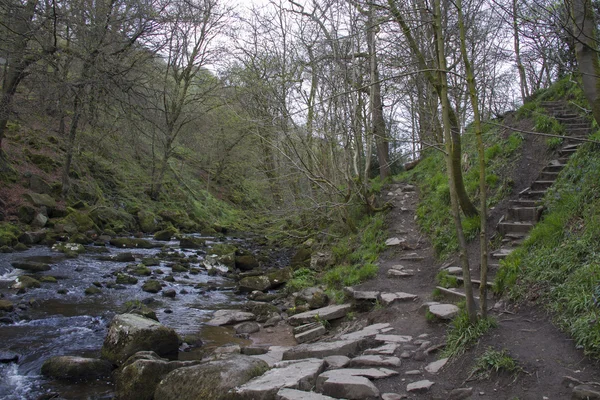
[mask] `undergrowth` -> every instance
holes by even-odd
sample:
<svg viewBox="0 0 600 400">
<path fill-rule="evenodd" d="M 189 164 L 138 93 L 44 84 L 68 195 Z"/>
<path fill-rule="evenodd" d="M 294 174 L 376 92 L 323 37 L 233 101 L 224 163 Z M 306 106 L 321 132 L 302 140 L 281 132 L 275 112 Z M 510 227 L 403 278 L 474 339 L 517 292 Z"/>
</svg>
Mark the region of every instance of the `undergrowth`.
<svg viewBox="0 0 600 400">
<path fill-rule="evenodd" d="M 558 326 L 572 335 L 577 345 L 582 347 L 586 353 L 596 358 L 600 357 L 600 310 L 598 301 L 600 284 L 600 144 L 585 144 L 572 158 L 544 199 L 547 210 L 542 221 L 536 225 L 523 245 L 503 260 L 493 288 L 498 293 L 506 293 L 514 300 L 537 300 L 551 311 Z M 598 132 L 593 138 L 600 139 Z"/>
<path fill-rule="evenodd" d="M 497 326 L 496 321 L 490 318 L 480 319 L 474 324 L 470 323 L 467 313 L 463 307 L 458 315 L 452 321 L 446 335 L 446 346 L 441 356 L 451 358 L 461 356 L 469 348 L 477 342 L 479 338 L 492 328 Z"/>
<path fill-rule="evenodd" d="M 500 373 L 502 372 L 510 374 L 516 377 L 523 369 L 514 358 L 512 358 L 506 349 L 499 351 L 489 347 L 481 356 L 477 358 L 476 362 L 471 372 L 472 377 L 479 380 L 485 380 L 490 378 L 493 373 Z"/>
</svg>

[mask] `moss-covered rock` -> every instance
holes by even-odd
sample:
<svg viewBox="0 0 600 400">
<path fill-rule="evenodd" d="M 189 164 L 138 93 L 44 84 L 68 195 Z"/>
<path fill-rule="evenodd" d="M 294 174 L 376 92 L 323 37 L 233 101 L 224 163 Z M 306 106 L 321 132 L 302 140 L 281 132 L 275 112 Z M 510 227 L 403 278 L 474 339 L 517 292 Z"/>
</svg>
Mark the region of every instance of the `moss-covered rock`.
<svg viewBox="0 0 600 400">
<path fill-rule="evenodd" d="M 36 262 L 32 261 L 23 260 L 21 261 L 15 261 L 10 264 L 15 268 L 35 273 L 36 272 L 41 272 L 50 270 L 52 268 L 48 264 L 40 262 Z"/>
<path fill-rule="evenodd" d="M 124 303 L 119 311 L 124 314 L 128 314 L 128 313 L 140 315 L 147 318 L 154 320 L 158 322 L 159 321 L 155 311 L 140 301 L 138 300 L 132 300 Z"/>
<path fill-rule="evenodd" d="M 34 220 L 36 213 L 36 209 L 32 206 L 28 204 L 23 204 L 21 205 L 20 205 L 17 211 L 17 215 L 19 219 L 19 221 L 25 224 L 29 224 Z"/>
<path fill-rule="evenodd" d="M 49 173 L 55 170 L 61 164 L 55 160 L 55 159 L 44 154 L 32 153 L 27 154 L 27 158 L 44 172 Z"/>
<path fill-rule="evenodd" d="M 96 295 L 101 293 L 101 289 L 95 286 L 91 286 L 87 288 L 84 290 L 85 295 Z"/>
<path fill-rule="evenodd" d="M 169 241 L 178 234 L 178 230 L 176 228 L 172 227 L 168 227 L 168 228 L 157 232 L 153 235 L 155 240 L 164 241 Z"/>
<path fill-rule="evenodd" d="M 156 352 L 159 356 L 168 357 L 174 357 L 178 354 L 179 338 L 173 329 L 166 327 L 156 321 L 134 314 L 122 314 L 114 317 L 110 325 L 101 351 L 102 357 L 117 365 L 121 365 L 131 356 L 140 351 L 148 350 Z"/>
<path fill-rule="evenodd" d="M 203 239 L 190 236 L 185 236 L 180 239 L 180 247 L 184 249 L 201 249 L 205 244 L 205 240 Z"/>
<path fill-rule="evenodd" d="M 70 212 L 66 217 L 59 221 L 58 221 L 56 225 L 62 225 L 65 232 L 70 233 L 76 233 L 74 232 L 84 233 L 91 230 L 98 230 L 98 228 L 90 217 L 87 212 L 72 209 L 68 209 Z"/>
<path fill-rule="evenodd" d="M 137 211 L 137 217 L 140 228 L 142 232 L 147 233 L 152 233 L 157 231 L 159 227 L 159 221 L 156 215 L 149 211 L 145 210 Z"/>
<path fill-rule="evenodd" d="M 158 280 L 150 279 L 143 283 L 142 290 L 149 293 L 157 293 L 162 289 L 162 285 L 161 284 Z"/>
<path fill-rule="evenodd" d="M 32 174 L 29 178 L 29 187 L 33 192 L 43 194 L 51 194 L 52 190 L 51 186 L 40 176 L 36 174 Z"/>
<path fill-rule="evenodd" d="M 258 291 L 263 291 L 263 292 L 267 290 L 271 287 L 271 283 L 268 277 L 264 275 L 256 276 L 246 277 L 242 278 L 238 283 L 238 290 L 243 293 L 247 292 Z"/>
<path fill-rule="evenodd" d="M 294 270 L 302 268 L 309 268 L 311 259 L 312 251 L 307 247 L 301 247 L 295 253 L 291 260 L 291 266 Z"/>
<path fill-rule="evenodd" d="M 17 289 L 40 288 L 41 286 L 40 282 L 36 279 L 32 277 L 24 275 L 20 276 L 16 279 L 16 283 L 11 287 Z"/>
<path fill-rule="evenodd" d="M 157 258 L 151 257 L 147 257 L 142 259 L 142 264 L 146 266 L 159 266 L 160 264 L 160 260 Z"/>
<path fill-rule="evenodd" d="M 155 246 L 149 241 L 144 239 L 136 238 L 113 238 L 108 242 L 113 246 L 121 248 L 138 248 L 149 249 Z"/>
<path fill-rule="evenodd" d="M 138 280 L 138 279 L 132 276 L 126 274 L 118 273 L 115 282 L 117 284 L 126 284 L 128 285 L 137 284 Z"/>
<path fill-rule="evenodd" d="M 13 225 L 9 223 L 0 223 L 0 246 L 12 246 L 17 243 L 20 232 L 18 228 Z"/>
<path fill-rule="evenodd" d="M 0 300 L 0 311 L 5 312 L 11 312 L 14 310 L 14 306 L 13 303 L 7 300 Z"/>
<path fill-rule="evenodd" d="M 42 366 L 41 371 L 44 376 L 56 379 L 70 381 L 87 381 L 110 377 L 113 367 L 111 363 L 105 360 L 71 356 L 58 356 L 47 359 Z"/>
<path fill-rule="evenodd" d="M 153 273 L 152 272 L 149 268 L 142 264 L 138 264 L 128 268 L 128 269 L 133 275 L 142 276 L 149 276 Z"/>
<path fill-rule="evenodd" d="M 171 266 L 172 273 L 173 272 L 185 272 L 183 273 L 190 271 L 186 267 L 180 264 L 175 264 Z"/>
<path fill-rule="evenodd" d="M 23 243 L 18 243 L 12 248 L 16 251 L 25 251 L 29 249 L 29 247 Z"/>
<path fill-rule="evenodd" d="M 268 370 L 268 363 L 254 357 L 240 355 L 236 355 L 223 360 L 214 361 L 190 367 L 177 369 L 169 373 L 158 385 L 155 392 L 155 398 L 163 400 L 192 400 L 201 399 L 222 400 L 231 398 L 230 390 L 245 383 L 251 379 L 262 374 Z"/>
<path fill-rule="evenodd" d="M 247 271 L 252 270 L 258 267 L 259 265 L 258 261 L 254 255 L 252 254 L 243 254 L 245 255 L 237 256 L 235 258 L 235 267 L 243 271 Z"/>
<path fill-rule="evenodd" d="M 132 232 L 136 230 L 136 222 L 134 217 L 130 214 L 123 210 L 121 210 L 111 207 L 100 206 L 94 208 L 89 212 L 89 216 L 98 227 L 103 230 L 110 229 L 118 233 L 123 232 Z"/>
<path fill-rule="evenodd" d="M 45 283 L 57 283 L 57 279 L 53 276 L 42 276 L 39 280 L 40 282 Z"/>
<path fill-rule="evenodd" d="M 37 207 L 44 206 L 50 209 L 54 209 L 56 206 L 56 200 L 51 196 L 47 194 L 33 193 L 28 193 L 23 195 L 24 198 L 32 204 Z"/>
<path fill-rule="evenodd" d="M 233 245 L 224 243 L 216 243 L 209 249 L 208 250 L 208 254 L 213 254 L 221 256 L 233 253 L 237 253 L 235 252 L 239 250 L 238 249 L 237 247 Z"/>
</svg>

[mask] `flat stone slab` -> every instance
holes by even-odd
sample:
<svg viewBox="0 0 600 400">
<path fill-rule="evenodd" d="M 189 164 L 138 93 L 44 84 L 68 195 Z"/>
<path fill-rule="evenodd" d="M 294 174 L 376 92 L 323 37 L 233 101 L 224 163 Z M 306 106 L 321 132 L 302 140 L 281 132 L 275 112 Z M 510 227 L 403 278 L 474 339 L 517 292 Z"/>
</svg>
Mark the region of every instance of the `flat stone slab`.
<svg viewBox="0 0 600 400">
<path fill-rule="evenodd" d="M 343 368 L 347 366 L 351 359 L 349 357 L 343 356 L 328 356 L 330 357 L 325 357 L 324 360 L 327 364 L 327 368 L 330 369 L 339 369 Z"/>
<path fill-rule="evenodd" d="M 419 393 L 428 391 L 434 383 L 428 380 L 421 380 L 423 381 L 419 381 L 411 383 L 407 385 L 407 392 L 415 392 Z"/>
<path fill-rule="evenodd" d="M 396 246 L 406 242 L 406 239 L 402 239 L 395 237 L 385 240 L 387 241 L 385 242 L 386 246 Z"/>
<path fill-rule="evenodd" d="M 440 319 L 446 320 L 450 320 L 456 316 L 460 312 L 459 308 L 455 305 L 451 304 L 435 304 L 429 306 L 429 312 L 435 316 Z"/>
<path fill-rule="evenodd" d="M 425 368 L 426 371 L 432 374 L 435 374 L 445 366 L 449 359 L 448 358 L 445 358 L 438 360 L 427 365 Z"/>
<path fill-rule="evenodd" d="M 217 310 L 211 320 L 206 324 L 219 326 L 233 324 L 246 321 L 254 320 L 256 317 L 253 313 L 245 312 L 238 310 Z"/>
<path fill-rule="evenodd" d="M 374 337 L 378 334 L 382 333 L 388 329 L 390 329 L 390 323 L 377 323 L 379 324 L 374 324 L 367 326 L 361 330 L 341 335 L 340 338 L 345 340 L 346 339 L 365 339 Z"/>
<path fill-rule="evenodd" d="M 414 271 L 410 269 L 403 269 L 401 270 L 392 268 L 387 271 L 387 276 L 391 278 L 399 278 L 410 277 L 414 276 Z"/>
<path fill-rule="evenodd" d="M 311 392 L 302 391 L 294 389 L 289 389 L 285 388 L 279 390 L 275 398 L 277 400 L 336 400 L 332 397 L 328 396 L 322 394 Z"/>
<path fill-rule="evenodd" d="M 416 295 L 403 292 L 396 292 L 394 293 L 380 293 L 379 299 L 383 305 L 390 305 L 396 302 L 407 302 L 416 300 L 419 297 Z"/>
<path fill-rule="evenodd" d="M 392 335 L 380 334 L 375 336 L 375 340 L 384 342 L 389 343 L 407 343 L 413 340 L 412 336 L 404 335 Z"/>
<path fill-rule="evenodd" d="M 266 362 L 269 367 L 273 367 L 277 363 L 283 360 L 283 356 L 284 352 L 290 349 L 292 347 L 284 346 L 270 346 L 267 352 L 263 354 L 257 355 L 253 355 L 253 357 L 260 359 Z"/>
<path fill-rule="evenodd" d="M 283 353 L 283 360 L 295 360 L 309 358 L 317 358 L 321 359 L 330 356 L 338 355 L 349 356 L 356 354 L 361 350 L 363 339 L 355 339 L 353 340 L 342 340 L 330 342 L 321 342 L 310 344 L 305 343 L 291 348 Z"/>
<path fill-rule="evenodd" d="M 367 377 L 353 375 L 346 372 L 349 370 L 336 370 L 328 371 L 320 375 L 317 379 L 317 383 L 316 390 L 324 394 L 337 398 L 356 400 L 362 399 L 379 398 L 379 391 L 371 381 Z"/>
<path fill-rule="evenodd" d="M 399 345 L 394 343 L 389 343 L 382 346 L 376 348 L 368 349 L 363 352 L 364 355 L 393 355 L 397 349 L 398 349 Z"/>
<path fill-rule="evenodd" d="M 420 256 L 416 253 L 409 253 L 399 258 L 400 261 L 420 261 L 424 260 L 424 257 Z"/>
<path fill-rule="evenodd" d="M 327 321 L 344 317 L 351 310 L 352 306 L 351 304 L 343 304 L 341 305 L 334 305 L 308 311 L 291 316 L 288 318 L 288 322 L 292 325 L 298 325 L 313 322 L 318 318 L 320 320 L 325 320 Z"/>
<path fill-rule="evenodd" d="M 315 339 L 324 335 L 327 331 L 325 327 L 321 324 L 318 324 L 320 325 L 316 327 L 307 331 L 302 332 L 296 335 L 295 336 L 296 341 L 301 344 Z"/>
<path fill-rule="evenodd" d="M 352 296 L 355 300 L 362 301 L 377 301 L 380 294 L 380 292 L 378 291 L 354 291 L 352 292 Z"/>
<path fill-rule="evenodd" d="M 372 380 L 375 379 L 380 379 L 387 378 L 393 376 L 398 375 L 398 372 L 390 369 L 384 368 L 343 368 L 345 369 L 332 370 L 324 372 L 320 374 L 317 383 L 322 377 L 325 378 L 342 374 L 358 377 L 361 376 Z"/>
<path fill-rule="evenodd" d="M 238 387 L 232 390 L 239 399 L 273 399 L 282 388 L 298 389 L 307 391 L 312 389 L 316 382 L 317 377 L 324 368 L 326 363 L 322 360 L 316 359 L 308 359 L 295 362 L 284 363 L 280 368 L 276 367 Z"/>
<path fill-rule="evenodd" d="M 445 269 L 448 273 L 448 274 L 456 276 L 462 275 L 462 268 L 453 266 L 452 266 Z"/>
<path fill-rule="evenodd" d="M 298 326 L 293 328 L 293 332 L 294 334 L 298 334 L 304 332 L 314 329 L 323 325 L 319 322 L 314 322 L 312 323 L 306 324 Z"/>
<path fill-rule="evenodd" d="M 356 367 L 360 368 L 365 367 L 399 367 L 401 363 L 400 358 L 396 357 L 388 357 L 380 355 L 363 355 L 353 359 L 349 362 L 348 367 Z"/>
</svg>

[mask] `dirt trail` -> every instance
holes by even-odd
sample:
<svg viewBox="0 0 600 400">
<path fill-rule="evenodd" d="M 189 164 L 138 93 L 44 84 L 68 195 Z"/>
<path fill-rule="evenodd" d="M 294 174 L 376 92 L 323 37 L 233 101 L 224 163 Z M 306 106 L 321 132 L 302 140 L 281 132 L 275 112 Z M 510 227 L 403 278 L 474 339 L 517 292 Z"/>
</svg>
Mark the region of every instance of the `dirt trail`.
<svg viewBox="0 0 600 400">
<path fill-rule="evenodd" d="M 453 389 L 472 387 L 472 398 L 485 399 L 571 399 L 572 388 L 564 383 L 564 376 L 570 376 L 584 382 L 600 382 L 600 366 L 586 358 L 581 351 L 576 349 L 572 340 L 551 324 L 550 317 L 536 306 L 527 304 L 520 307 L 504 306 L 490 313 L 498 322 L 498 327 L 493 329 L 462 357 L 450 361 L 442 370 L 435 374 L 425 371 L 425 366 L 441 357 L 436 352 L 426 353 L 414 343 L 397 351 L 402 360 L 399 376 L 374 382 L 382 393 L 392 392 L 405 395 L 407 383 L 428 379 L 435 383 L 428 392 L 419 394 L 407 393 L 408 398 L 431 399 L 449 399 Z M 420 232 L 415 220 L 418 195 L 414 187 L 403 184 L 393 184 L 384 192 L 384 200 L 389 201 L 395 206 L 387 215 L 388 237 L 398 237 L 403 243 L 388 248 L 380 257 L 378 277 L 360 285 L 355 289 L 394 292 L 400 291 L 418 295 L 419 299 L 410 303 L 396 303 L 391 306 L 368 313 L 369 323 L 389 322 L 398 334 L 420 337 L 427 342 L 423 348 L 443 343 L 446 329 L 445 323 L 427 321 L 420 305 L 432 300 L 431 295 L 435 285 L 435 276 L 443 263 L 436 260 L 433 250 L 426 236 Z M 499 350 L 505 349 L 523 367 L 524 372 L 515 377 L 504 374 L 494 374 L 488 380 L 468 381 L 475 359 L 490 347 Z M 399 278 L 388 278 L 388 269 L 397 268 L 398 264 L 414 272 L 414 276 Z M 471 265 L 478 266 L 477 251 L 470 251 Z M 478 248 L 478 243 L 471 243 L 469 247 Z M 531 154 L 531 150 L 526 147 L 524 154 Z M 540 157 L 539 163 L 544 163 L 544 159 Z"/>
</svg>

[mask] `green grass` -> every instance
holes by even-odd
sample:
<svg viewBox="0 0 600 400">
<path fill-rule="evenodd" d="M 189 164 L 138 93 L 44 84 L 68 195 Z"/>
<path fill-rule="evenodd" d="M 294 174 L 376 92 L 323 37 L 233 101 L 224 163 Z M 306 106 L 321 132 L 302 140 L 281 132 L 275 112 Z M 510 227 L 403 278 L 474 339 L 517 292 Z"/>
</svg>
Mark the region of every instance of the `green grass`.
<svg viewBox="0 0 600 400">
<path fill-rule="evenodd" d="M 459 286 L 458 280 L 457 280 L 456 276 L 451 275 L 445 270 L 441 270 L 436 276 L 436 281 L 437 285 L 446 288 L 455 288 Z"/>
<path fill-rule="evenodd" d="M 470 375 L 479 380 L 485 380 L 490 378 L 493 373 L 500 373 L 502 372 L 517 376 L 524 369 L 518 364 L 516 360 L 512 358 L 506 349 L 498 351 L 490 347 L 479 357 L 478 357 Z"/>
<path fill-rule="evenodd" d="M 586 144 L 572 158 L 544 199 L 547 210 L 543 220 L 537 224 L 524 244 L 504 260 L 494 283 L 494 290 L 498 293 L 505 293 L 515 300 L 536 299 L 551 311 L 556 324 L 571 335 L 577 345 L 582 347 L 587 354 L 596 358 L 600 358 L 600 309 L 594 293 L 600 289 L 600 144 Z"/>
<path fill-rule="evenodd" d="M 446 346 L 442 354 L 443 357 L 456 357 L 462 355 L 466 350 L 477 342 L 480 337 L 492 328 L 497 326 L 496 321 L 490 318 L 483 319 L 479 319 L 475 324 L 471 324 L 466 312 L 463 308 L 460 313 L 454 318 L 447 332 L 446 339 Z"/>
<path fill-rule="evenodd" d="M 296 292 L 306 288 L 314 286 L 317 284 L 316 273 L 315 271 L 307 268 L 300 268 L 294 272 L 292 279 L 287 282 L 286 287 L 287 292 L 290 293 Z"/>
</svg>

